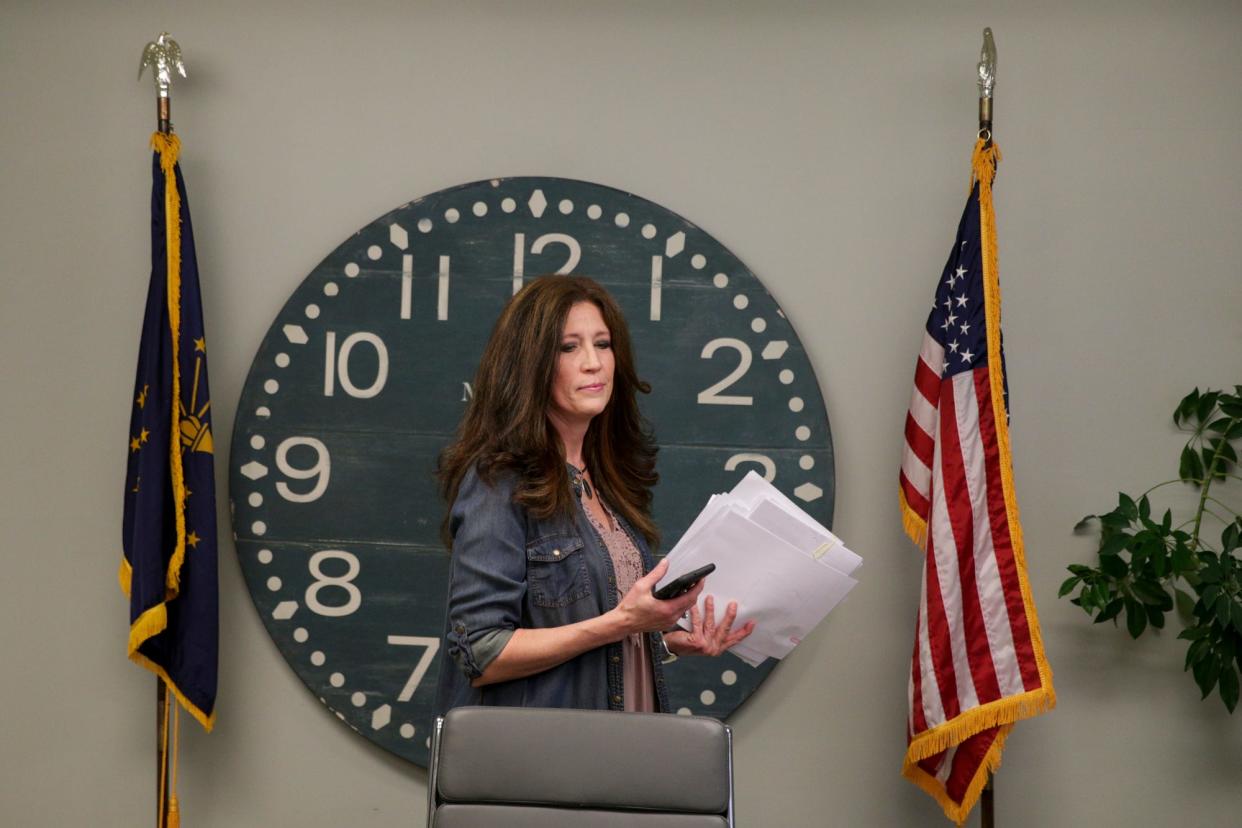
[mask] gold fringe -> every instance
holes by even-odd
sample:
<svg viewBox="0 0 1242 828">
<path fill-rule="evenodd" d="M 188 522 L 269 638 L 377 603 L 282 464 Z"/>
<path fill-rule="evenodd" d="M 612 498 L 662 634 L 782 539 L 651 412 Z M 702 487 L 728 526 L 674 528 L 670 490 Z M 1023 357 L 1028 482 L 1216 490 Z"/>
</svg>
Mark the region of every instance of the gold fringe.
<svg viewBox="0 0 1242 828">
<path fill-rule="evenodd" d="M 165 798 L 167 762 L 169 745 L 169 721 L 171 706 L 171 695 L 165 694 L 163 708 L 161 712 L 160 733 L 160 749 L 159 753 L 161 760 L 159 770 L 158 812 L 157 823 L 157 828 L 165 828 L 166 824 L 165 818 L 166 812 Z"/>
<path fill-rule="evenodd" d="M 984 295 L 985 299 L 989 370 L 993 415 L 996 426 L 1002 485 L 1019 584 L 1041 685 L 1040 691 L 1048 695 L 1046 710 L 1054 707 L 1056 702 L 1051 669 L 1046 657 L 1035 604 L 1028 579 L 1023 536 L 1013 480 L 1011 444 L 1004 395 L 1004 368 L 1001 356 L 1001 295 L 999 277 L 996 222 L 992 192 L 992 185 L 1001 155 L 996 145 L 988 147 L 981 138 L 976 144 L 972 159 L 973 174 L 980 185 L 980 212 Z"/>
<path fill-rule="evenodd" d="M 942 752 L 985 730 L 995 727 L 1009 725 L 1048 711 L 1055 705 L 1055 698 L 1051 698 L 1042 688 L 1018 695 L 1006 697 L 969 710 L 948 721 L 917 735 L 907 747 L 907 762 L 917 762 Z"/>
<path fill-rule="evenodd" d="M 167 612 L 166 605 L 162 602 L 147 609 L 130 626 L 127 654 L 132 658 L 142 643 L 163 631 L 167 626 Z"/>
<path fill-rule="evenodd" d="M 899 484 L 898 489 L 901 517 L 904 530 L 909 537 L 921 550 L 926 551 L 927 525 L 926 521 L 909 506 L 903 490 Z"/>
<path fill-rule="evenodd" d="M 118 571 L 118 580 L 122 591 L 128 599 L 131 593 L 132 571 L 132 566 L 123 554 L 120 563 Z"/>
<path fill-rule="evenodd" d="M 185 489 L 181 459 L 179 335 L 180 331 L 180 299 L 181 283 L 180 260 L 180 201 L 175 174 L 180 148 L 179 136 L 157 132 L 152 135 L 151 147 L 160 154 L 160 165 L 165 177 L 166 256 L 167 260 L 167 294 L 172 356 L 172 398 L 170 448 L 170 464 L 174 501 L 176 541 L 166 574 L 166 601 L 179 593 L 180 570 L 185 556 L 185 520 L 184 511 Z"/>
<path fill-rule="evenodd" d="M 189 700 L 175 683 L 171 679 L 162 666 L 147 658 L 139 652 L 135 651 L 129 655 L 130 660 L 149 670 L 163 680 L 166 685 L 184 709 L 193 716 L 208 733 L 213 729 L 215 720 L 215 713 L 208 715 Z"/>
<path fill-rule="evenodd" d="M 1006 725 L 1001 727 L 978 772 L 968 786 L 960 803 L 953 801 L 948 795 L 942 783 L 913 762 L 907 757 L 903 765 L 902 774 L 935 799 L 942 808 L 946 816 L 960 826 L 965 822 L 978 799 L 989 777 L 1000 767 L 1004 744 L 1013 725 Z"/>
</svg>

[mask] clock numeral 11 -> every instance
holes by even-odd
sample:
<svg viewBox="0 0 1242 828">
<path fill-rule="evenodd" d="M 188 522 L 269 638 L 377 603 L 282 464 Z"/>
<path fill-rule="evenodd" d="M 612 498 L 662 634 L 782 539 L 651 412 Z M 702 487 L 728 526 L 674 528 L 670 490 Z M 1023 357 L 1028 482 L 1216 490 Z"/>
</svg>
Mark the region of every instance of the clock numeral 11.
<svg viewBox="0 0 1242 828">
<path fill-rule="evenodd" d="M 376 334 L 369 332 L 356 332 L 344 338 L 338 353 L 335 331 L 327 331 L 325 338 L 325 361 L 323 394 L 328 397 L 334 396 L 338 379 L 341 388 L 351 397 L 366 399 L 376 397 L 383 389 L 387 381 L 389 361 L 387 349 L 382 339 Z M 375 350 L 378 362 L 375 379 L 368 387 L 360 388 L 353 383 L 349 370 L 349 359 L 354 347 L 360 343 L 366 343 Z M 441 277 L 447 282 L 447 271 Z"/>
</svg>

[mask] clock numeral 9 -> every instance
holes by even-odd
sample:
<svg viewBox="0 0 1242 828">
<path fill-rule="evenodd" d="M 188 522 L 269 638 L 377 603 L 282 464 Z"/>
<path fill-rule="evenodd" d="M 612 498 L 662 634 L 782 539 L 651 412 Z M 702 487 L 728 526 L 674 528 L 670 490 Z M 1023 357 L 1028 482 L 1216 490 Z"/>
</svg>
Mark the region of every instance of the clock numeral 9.
<svg viewBox="0 0 1242 828">
<path fill-rule="evenodd" d="M 571 274 L 581 260 L 581 247 L 578 241 L 568 234 L 560 233 L 550 233 L 539 236 L 530 246 L 530 253 L 540 255 L 548 244 L 556 244 L 565 246 L 569 253 L 567 260 L 554 274 L 561 275 Z M 515 233 L 514 238 L 513 283 L 513 293 L 516 294 L 521 288 L 524 280 L 526 247 L 525 246 L 525 233 Z"/>
<path fill-rule="evenodd" d="M 326 331 L 325 343 L 324 397 L 334 396 L 336 383 L 338 379 L 341 388 L 351 397 L 363 399 L 374 398 L 384 389 L 388 375 L 388 352 L 383 340 L 376 334 L 369 332 L 356 332 L 344 338 L 338 353 L 336 342 L 336 331 Z M 377 356 L 378 364 L 375 378 L 371 385 L 365 388 L 360 388 L 353 383 L 349 371 L 349 358 L 355 345 L 364 342 L 373 347 Z"/>
<path fill-rule="evenodd" d="M 322 496 L 328 485 L 330 474 L 330 455 L 324 443 L 313 437 L 294 436 L 283 440 L 277 447 L 275 458 L 277 467 L 283 475 L 294 480 L 302 480 L 317 479 L 310 491 L 303 493 L 294 492 L 284 481 L 278 481 L 275 486 L 279 494 L 286 500 L 297 503 L 313 502 Z M 297 446 L 308 446 L 316 451 L 316 461 L 310 468 L 296 468 L 290 465 L 288 458 L 289 450 Z"/>
<path fill-rule="evenodd" d="M 341 550 L 324 550 L 315 553 L 309 560 L 308 567 L 311 573 L 317 579 L 306 590 L 305 599 L 306 605 L 318 615 L 330 617 L 342 617 L 354 613 L 361 605 L 362 595 L 358 587 L 351 582 L 359 575 L 360 565 L 356 556 L 349 552 Z M 343 590 L 347 597 L 346 603 L 336 606 L 324 604 L 319 599 L 320 592 L 328 587 Z M 325 560 L 341 560 L 346 562 L 347 568 L 343 575 L 328 575 L 323 572 L 322 565 Z"/>
<path fill-rule="evenodd" d="M 710 341 L 703 348 L 701 358 L 710 359 L 717 350 L 724 348 L 732 349 L 738 352 L 740 359 L 739 365 L 721 380 L 698 394 L 697 400 L 698 404 L 725 405 L 740 405 L 749 406 L 753 404 L 753 397 L 748 395 L 725 395 L 721 393 L 743 377 L 749 369 L 752 362 L 752 355 L 749 347 L 744 341 L 733 338 L 718 338 Z"/>
<path fill-rule="evenodd" d="M 406 702 L 412 699 L 418 686 L 433 662 L 434 658 L 440 647 L 440 641 L 439 637 L 388 635 L 387 640 L 389 644 L 403 646 L 420 646 L 425 648 L 414 669 L 397 698 L 397 702 Z"/>
<path fill-rule="evenodd" d="M 740 453 L 730 456 L 726 461 L 724 467 L 725 471 L 734 471 L 741 463 L 754 463 L 762 468 L 764 479 L 769 483 L 773 482 L 776 475 L 776 468 L 775 461 L 767 455 L 755 453 Z"/>
</svg>

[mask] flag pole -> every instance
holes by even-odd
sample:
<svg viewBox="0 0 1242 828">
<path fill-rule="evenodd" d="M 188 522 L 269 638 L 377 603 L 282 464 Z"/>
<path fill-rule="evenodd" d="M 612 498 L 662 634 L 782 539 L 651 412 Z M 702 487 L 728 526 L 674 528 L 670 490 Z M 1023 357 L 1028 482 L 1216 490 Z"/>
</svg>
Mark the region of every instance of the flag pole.
<svg viewBox="0 0 1242 828">
<path fill-rule="evenodd" d="M 993 110 L 993 94 L 996 76 L 997 54 L 991 27 L 984 27 L 983 32 L 983 41 L 979 61 L 977 65 L 979 100 L 979 126 L 978 137 L 984 141 L 985 148 L 990 148 L 992 144 Z M 989 774 L 982 792 L 980 803 L 981 828 L 995 828 L 994 813 L 994 784 L 995 770 Z"/>
<path fill-rule="evenodd" d="M 164 135 L 171 135 L 172 131 L 170 90 L 174 71 L 184 78 L 186 74 L 179 45 L 167 32 L 161 32 L 155 41 L 148 42 L 144 48 L 138 75 L 140 81 L 144 72 L 149 66 L 156 91 L 157 113 L 157 131 Z M 170 791 L 168 738 L 170 723 L 170 701 L 166 684 L 162 677 L 157 676 L 156 725 L 156 782 L 157 828 L 165 828 L 168 823 Z"/>
</svg>

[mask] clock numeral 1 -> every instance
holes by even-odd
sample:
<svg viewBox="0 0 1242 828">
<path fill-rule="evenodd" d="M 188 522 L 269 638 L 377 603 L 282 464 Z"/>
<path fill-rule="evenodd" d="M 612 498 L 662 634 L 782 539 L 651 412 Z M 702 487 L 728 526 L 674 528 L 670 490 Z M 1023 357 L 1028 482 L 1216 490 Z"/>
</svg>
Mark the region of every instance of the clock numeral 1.
<svg viewBox="0 0 1242 828">
<path fill-rule="evenodd" d="M 437 311 L 437 320 L 444 321 L 448 319 L 449 284 L 450 276 L 450 255 L 440 255 L 439 260 Z"/>
<path fill-rule="evenodd" d="M 313 502 L 322 496 L 328 485 L 330 474 L 330 455 L 324 443 L 314 437 L 294 436 L 283 440 L 277 447 L 275 458 L 276 464 L 281 473 L 290 479 L 299 480 L 317 479 L 310 491 L 303 493 L 296 493 L 283 481 L 278 481 L 275 486 L 279 494 L 286 500 L 297 503 Z M 316 451 L 316 462 L 309 468 L 295 468 L 288 462 L 288 453 L 294 446 L 308 446 Z"/>
<path fill-rule="evenodd" d="M 654 254 L 651 258 L 651 282 L 650 305 L 650 321 L 661 321 L 662 283 L 662 268 L 663 256 Z"/>
<path fill-rule="evenodd" d="M 411 320 L 412 302 L 412 283 L 413 275 L 412 254 L 407 254 L 402 255 L 402 272 L 400 318 L 404 320 Z"/>
<path fill-rule="evenodd" d="M 563 233 L 548 233 L 540 236 L 533 241 L 529 249 L 532 254 L 539 255 L 550 244 L 564 245 L 568 250 L 568 258 L 554 273 L 558 275 L 569 275 L 581 261 L 581 245 L 574 237 Z M 514 295 L 522 288 L 525 270 L 525 233 L 516 233 L 514 237 L 513 290 Z"/>
<path fill-rule="evenodd" d="M 697 400 L 698 404 L 730 405 L 742 405 L 749 406 L 753 404 L 753 397 L 748 395 L 724 395 L 720 393 L 741 379 L 747 372 L 752 362 L 752 355 L 749 347 L 744 341 L 733 338 L 718 338 L 707 342 L 701 354 L 701 358 L 709 360 L 718 349 L 725 348 L 736 350 L 740 357 L 739 365 L 721 380 L 698 394 Z"/>
<path fill-rule="evenodd" d="M 388 635 L 387 640 L 389 644 L 401 646 L 420 646 L 425 648 L 414 669 L 397 698 L 397 702 L 406 702 L 412 699 L 421 681 L 430 667 L 440 646 L 440 641 L 439 637 Z"/>
<path fill-rule="evenodd" d="M 305 601 L 308 608 L 319 615 L 330 617 L 342 617 L 352 614 L 361 606 L 362 596 L 360 589 L 352 582 L 359 574 L 360 566 L 358 559 L 354 554 L 343 550 L 323 550 L 312 555 L 307 563 L 311 574 L 317 579 L 306 590 Z M 319 592 L 329 588 L 343 590 L 347 597 L 346 603 L 339 605 L 330 605 L 322 603 L 319 599 Z M 322 563 L 327 560 L 341 560 L 346 562 L 347 568 L 343 575 L 327 575 L 322 570 Z"/>
<path fill-rule="evenodd" d="M 383 340 L 376 334 L 369 332 L 356 332 L 346 337 L 342 342 L 338 353 L 336 345 L 336 331 L 326 331 L 326 337 L 324 383 L 324 396 L 334 396 L 336 383 L 338 379 L 341 387 L 349 396 L 362 399 L 374 398 L 384 389 L 388 375 L 388 352 Z M 378 364 L 375 378 L 371 385 L 361 389 L 352 382 L 349 371 L 349 358 L 354 346 L 363 341 L 372 346 L 376 352 Z M 442 280 L 446 280 L 446 276 L 442 276 Z"/>
</svg>

